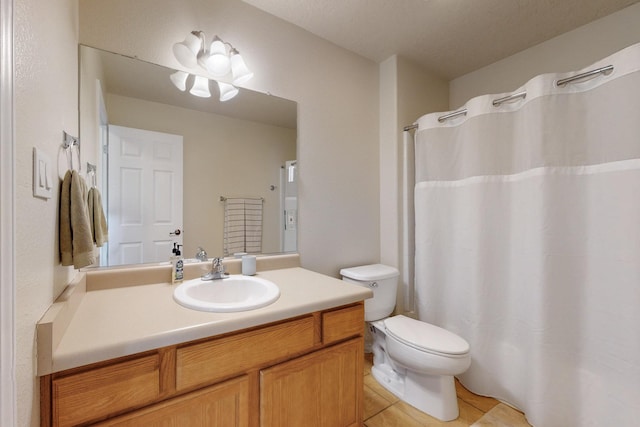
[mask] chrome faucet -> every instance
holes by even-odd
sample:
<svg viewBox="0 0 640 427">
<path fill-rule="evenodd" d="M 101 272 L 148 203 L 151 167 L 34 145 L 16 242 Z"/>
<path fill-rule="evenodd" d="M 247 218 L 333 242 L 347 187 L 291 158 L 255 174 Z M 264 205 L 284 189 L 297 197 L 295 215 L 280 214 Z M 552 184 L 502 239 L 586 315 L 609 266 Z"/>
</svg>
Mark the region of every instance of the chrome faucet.
<svg viewBox="0 0 640 427">
<path fill-rule="evenodd" d="M 196 259 L 202 262 L 208 260 L 208 257 L 206 252 L 202 247 L 198 247 L 198 250 L 195 256 Z"/>
<path fill-rule="evenodd" d="M 227 276 L 224 270 L 224 266 L 222 263 L 222 258 L 217 257 L 212 259 L 212 271 L 201 277 L 202 280 L 214 280 L 223 279 L 227 277 Z"/>
</svg>

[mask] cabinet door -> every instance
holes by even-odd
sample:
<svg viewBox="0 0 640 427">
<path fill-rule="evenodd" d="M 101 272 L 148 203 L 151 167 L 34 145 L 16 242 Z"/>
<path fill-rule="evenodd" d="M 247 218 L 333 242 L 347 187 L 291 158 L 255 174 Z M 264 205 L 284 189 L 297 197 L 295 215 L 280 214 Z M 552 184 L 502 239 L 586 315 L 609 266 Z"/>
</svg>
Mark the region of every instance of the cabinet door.
<svg viewBox="0 0 640 427">
<path fill-rule="evenodd" d="M 363 377 L 363 341 L 361 337 L 275 366 L 261 371 L 261 414 L 260 418 L 262 427 L 279 427 L 316 426 L 331 427 L 360 426 L 362 421 Z"/>
<path fill-rule="evenodd" d="M 235 379 L 172 399 L 166 401 L 96 425 L 100 426 L 137 427 L 141 426 L 150 427 L 178 426 L 201 427 L 247 427 L 249 418 L 249 381 L 247 375 Z"/>
</svg>

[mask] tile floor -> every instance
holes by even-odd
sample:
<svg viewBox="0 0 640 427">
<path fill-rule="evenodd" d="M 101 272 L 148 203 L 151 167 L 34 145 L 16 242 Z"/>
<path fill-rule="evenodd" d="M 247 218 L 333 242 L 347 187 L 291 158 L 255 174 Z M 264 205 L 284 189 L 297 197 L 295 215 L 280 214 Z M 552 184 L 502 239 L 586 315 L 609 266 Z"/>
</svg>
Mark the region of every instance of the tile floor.
<svg viewBox="0 0 640 427">
<path fill-rule="evenodd" d="M 366 427 L 435 427 L 439 426 L 454 427 L 494 427 L 530 427 L 522 413 L 494 399 L 476 395 L 468 391 L 456 381 L 456 385 L 460 415 L 457 419 L 449 422 L 442 422 L 426 414 L 399 400 L 376 381 L 370 373 L 372 362 L 371 354 L 365 354 L 364 383 L 364 418 Z"/>
</svg>

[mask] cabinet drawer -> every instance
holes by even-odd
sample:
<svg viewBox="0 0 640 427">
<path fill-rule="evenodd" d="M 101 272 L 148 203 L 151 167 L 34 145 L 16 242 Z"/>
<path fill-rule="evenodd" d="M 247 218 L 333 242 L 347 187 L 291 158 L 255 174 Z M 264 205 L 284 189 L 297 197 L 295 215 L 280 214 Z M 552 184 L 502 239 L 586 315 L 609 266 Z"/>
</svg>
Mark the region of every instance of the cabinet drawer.
<svg viewBox="0 0 640 427">
<path fill-rule="evenodd" d="M 328 344 L 336 341 L 355 336 L 362 335 L 364 331 L 364 304 L 359 304 L 354 306 L 322 313 L 322 336 L 323 344 Z"/>
<path fill-rule="evenodd" d="M 176 358 L 176 390 L 182 390 L 213 382 L 217 380 L 264 366 L 270 363 L 310 349 L 314 346 L 314 318 L 310 316 L 296 320 L 239 334 L 178 348 Z"/>
<path fill-rule="evenodd" d="M 53 403 L 52 413 L 54 426 L 70 426 L 80 424 L 131 408 L 138 407 L 149 403 L 159 398 L 160 388 L 159 355 L 152 355 L 88 371 L 54 379 L 52 383 Z"/>
<path fill-rule="evenodd" d="M 247 375 L 231 380 L 174 398 L 130 413 L 96 425 L 102 427 L 174 426 L 197 427 L 209 427 L 224 426 L 247 427 L 249 423 L 249 381 Z"/>
</svg>

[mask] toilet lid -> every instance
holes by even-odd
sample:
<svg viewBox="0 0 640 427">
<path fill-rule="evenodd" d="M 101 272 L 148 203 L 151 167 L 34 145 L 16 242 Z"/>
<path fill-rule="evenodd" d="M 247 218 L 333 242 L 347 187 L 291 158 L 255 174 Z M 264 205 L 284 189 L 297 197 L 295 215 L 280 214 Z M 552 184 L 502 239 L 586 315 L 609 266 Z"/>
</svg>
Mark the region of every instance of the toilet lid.
<svg viewBox="0 0 640 427">
<path fill-rule="evenodd" d="M 445 354 L 456 355 L 460 355 L 468 353 L 470 348 L 468 343 L 464 339 L 453 333 L 437 326 L 401 315 L 397 315 L 384 320 L 387 333 L 405 344 L 423 351 Z"/>
</svg>

